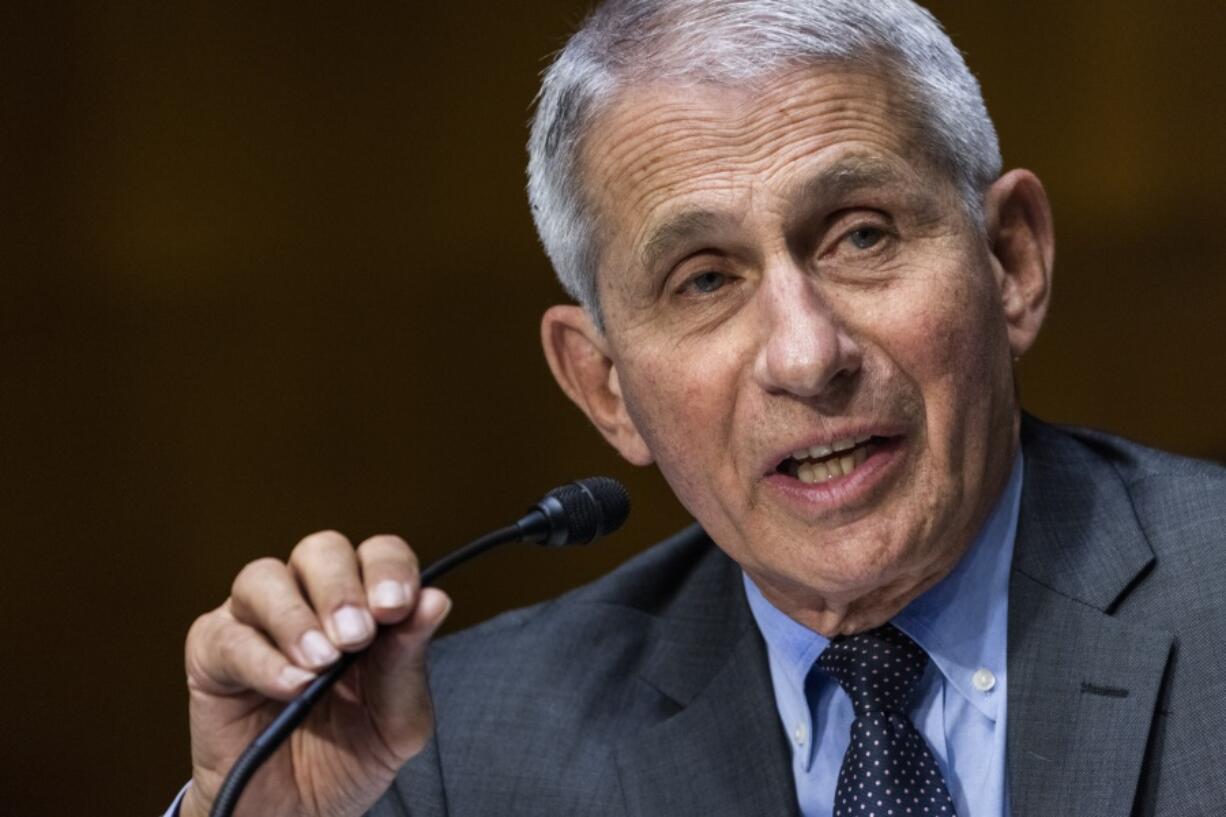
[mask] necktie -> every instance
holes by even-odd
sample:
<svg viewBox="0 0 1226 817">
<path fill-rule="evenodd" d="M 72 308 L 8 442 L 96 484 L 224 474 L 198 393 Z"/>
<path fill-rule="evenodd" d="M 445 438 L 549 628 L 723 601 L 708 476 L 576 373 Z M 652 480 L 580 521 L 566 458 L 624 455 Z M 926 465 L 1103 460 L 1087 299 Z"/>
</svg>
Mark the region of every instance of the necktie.
<svg viewBox="0 0 1226 817">
<path fill-rule="evenodd" d="M 851 729 L 851 740 L 840 769 L 835 796 L 834 817 L 951 817 L 956 811 L 933 755 L 906 713 L 929 657 L 914 641 L 890 624 L 870 631 L 833 640 L 816 661 L 822 670 L 837 680 L 852 700 L 855 716 Z"/>
</svg>

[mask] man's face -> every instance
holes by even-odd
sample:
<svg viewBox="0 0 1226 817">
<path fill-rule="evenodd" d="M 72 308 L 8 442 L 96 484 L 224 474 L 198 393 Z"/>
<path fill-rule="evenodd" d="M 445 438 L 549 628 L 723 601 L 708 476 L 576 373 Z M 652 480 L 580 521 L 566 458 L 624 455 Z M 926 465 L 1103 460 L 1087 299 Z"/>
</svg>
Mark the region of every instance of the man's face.
<svg viewBox="0 0 1226 817">
<path fill-rule="evenodd" d="M 1001 305 L 1000 276 L 982 230 L 965 215 L 953 185 L 916 150 L 889 83 L 871 73 L 808 69 L 782 75 L 754 89 L 665 85 L 633 88 L 600 118 L 585 148 L 585 178 L 594 197 L 605 241 L 599 277 L 613 377 L 639 438 L 682 502 L 721 547 L 743 566 L 775 602 L 791 610 L 915 596 L 949 569 L 968 545 L 1004 483 L 1017 432 L 1010 349 Z M 840 624 L 845 631 L 874 624 L 851 620 Z"/>
</svg>

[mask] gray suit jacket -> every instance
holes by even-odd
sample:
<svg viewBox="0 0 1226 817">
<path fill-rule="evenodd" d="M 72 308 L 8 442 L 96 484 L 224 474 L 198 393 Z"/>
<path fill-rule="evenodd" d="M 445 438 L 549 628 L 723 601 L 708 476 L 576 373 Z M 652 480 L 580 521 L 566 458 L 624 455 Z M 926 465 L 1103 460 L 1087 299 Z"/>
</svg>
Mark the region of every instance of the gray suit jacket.
<svg viewBox="0 0 1226 817">
<path fill-rule="evenodd" d="M 597 582 L 543 605 L 511 613 L 436 644 L 430 671 L 439 727 L 430 747 L 406 766 L 371 816 L 602 815 L 670 817 L 798 814 L 788 748 L 775 708 L 765 649 L 745 601 L 738 568 L 695 526 L 646 552 Z M 1013 815 L 1226 815 L 1226 471 L 1086 431 L 1057 429 L 1027 418 L 1022 429 L 1026 468 L 1010 592 L 1007 745 Z"/>
</svg>

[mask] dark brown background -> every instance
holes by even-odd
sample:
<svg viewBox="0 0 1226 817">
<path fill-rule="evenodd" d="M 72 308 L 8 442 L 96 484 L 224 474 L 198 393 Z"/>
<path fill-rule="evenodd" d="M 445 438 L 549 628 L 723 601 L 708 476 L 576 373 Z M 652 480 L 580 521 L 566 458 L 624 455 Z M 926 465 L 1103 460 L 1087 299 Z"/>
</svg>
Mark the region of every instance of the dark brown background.
<svg viewBox="0 0 1226 817">
<path fill-rule="evenodd" d="M 7 814 L 155 814 L 189 774 L 180 641 L 194 616 L 220 602 L 236 569 L 261 553 L 284 554 L 303 533 L 334 526 L 356 537 L 387 530 L 404 532 L 428 558 L 519 511 L 542 490 L 574 476 L 607 471 L 631 485 L 638 509 L 625 534 L 591 552 L 499 554 L 449 580 L 461 625 L 586 580 L 684 519 L 656 475 L 622 465 L 553 387 L 536 347 L 537 315 L 560 294 L 537 247 L 522 193 L 525 127 L 542 57 L 559 46 L 586 4 L 584 2 L 390 4 L 200 3 L 6 7 L 0 12 L 0 202 L 4 235 L 0 251 L 0 499 L 8 563 L 0 605 L 3 641 L 3 808 Z M 1226 234 L 1220 202 L 1226 182 L 1225 18 L 1216 0 L 941 3 L 933 3 L 982 79 L 1011 165 L 1029 165 L 1048 181 L 1060 228 L 1057 299 L 1044 340 L 1021 368 L 1028 406 L 1048 418 L 1102 426 L 1178 452 L 1224 458 Z"/>
</svg>

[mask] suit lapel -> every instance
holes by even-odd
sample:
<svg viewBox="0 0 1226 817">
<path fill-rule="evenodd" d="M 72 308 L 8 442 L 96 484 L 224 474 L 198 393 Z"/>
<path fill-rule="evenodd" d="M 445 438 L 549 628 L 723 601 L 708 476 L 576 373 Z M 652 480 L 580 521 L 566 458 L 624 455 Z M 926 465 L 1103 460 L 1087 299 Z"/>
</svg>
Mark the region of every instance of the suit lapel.
<svg viewBox="0 0 1226 817">
<path fill-rule="evenodd" d="M 1153 553 L 1136 520 L 1127 490 L 1113 467 L 1087 447 L 1028 419 L 1022 428 L 1026 473 L 1010 589 L 1007 735 L 1010 794 L 1014 816 L 1051 814 L 1118 815 L 1131 813 L 1154 711 L 1173 642 L 1169 634 L 1126 623 L 1110 614 L 1153 562 Z"/>
<path fill-rule="evenodd" d="M 784 817 L 799 814 L 787 747 L 777 716 L 765 647 L 749 613 L 736 566 L 714 547 L 703 569 L 710 578 L 687 591 L 694 604 L 684 603 L 662 622 L 661 631 L 639 680 L 676 704 L 676 713 L 617 746 L 617 764 L 628 813 L 634 817 L 754 817 Z"/>
</svg>

